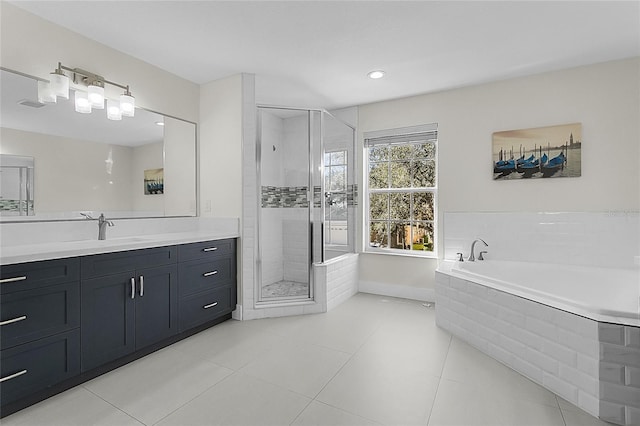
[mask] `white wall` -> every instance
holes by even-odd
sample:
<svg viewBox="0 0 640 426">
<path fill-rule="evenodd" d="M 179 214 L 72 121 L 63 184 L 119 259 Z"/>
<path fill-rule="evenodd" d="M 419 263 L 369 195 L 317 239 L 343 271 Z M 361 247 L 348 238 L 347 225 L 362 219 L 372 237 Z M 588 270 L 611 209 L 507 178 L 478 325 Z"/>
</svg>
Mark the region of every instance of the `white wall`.
<svg viewBox="0 0 640 426">
<path fill-rule="evenodd" d="M 638 165 L 640 158 L 640 130 L 638 124 L 640 116 L 640 58 L 632 58 L 442 92 L 359 106 L 359 145 L 362 149 L 362 132 L 430 123 L 439 123 L 439 224 L 445 211 L 637 211 L 640 207 L 640 177 Z M 517 181 L 492 181 L 491 134 L 497 131 L 546 126 L 580 121 L 583 130 L 582 177 L 574 178 Z M 360 256 L 360 280 L 370 285 L 406 291 L 432 292 L 436 260 L 364 254 Z M 438 233 L 438 247 L 442 253 L 442 226 Z"/>
<path fill-rule="evenodd" d="M 200 147 L 199 156 L 201 215 L 219 217 L 240 217 L 242 212 L 242 90 L 243 85 L 242 75 L 238 74 L 224 79 L 214 81 L 201 86 L 200 105 L 201 110 L 199 131 Z"/>
</svg>

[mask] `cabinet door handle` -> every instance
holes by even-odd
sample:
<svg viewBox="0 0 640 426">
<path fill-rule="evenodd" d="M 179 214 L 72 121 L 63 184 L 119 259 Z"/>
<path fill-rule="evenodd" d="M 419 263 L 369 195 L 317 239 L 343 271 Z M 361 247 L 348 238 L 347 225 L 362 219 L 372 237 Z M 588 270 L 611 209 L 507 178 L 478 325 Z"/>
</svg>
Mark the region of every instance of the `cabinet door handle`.
<svg viewBox="0 0 640 426">
<path fill-rule="evenodd" d="M 203 251 L 204 252 L 216 251 L 219 248 L 215 247 L 210 247 L 208 248 L 204 248 Z"/>
<path fill-rule="evenodd" d="M 216 270 L 209 272 L 203 274 L 204 277 L 207 277 L 212 276 L 218 274 L 218 271 Z"/>
<path fill-rule="evenodd" d="M 27 373 L 27 369 L 23 370 L 5 377 L 1 378 L 0 379 L 0 383 L 2 383 L 2 382 L 16 378 L 22 375 Z"/>
<path fill-rule="evenodd" d="M 20 281 L 26 280 L 28 278 L 25 276 L 17 276 L 19 277 L 14 277 L 10 278 L 0 279 L 0 284 L 7 283 L 15 282 Z"/>
<path fill-rule="evenodd" d="M 142 275 L 141 274 L 139 279 L 140 281 L 140 287 L 139 296 L 142 297 L 143 297 L 144 293 L 144 276 Z"/>
<path fill-rule="evenodd" d="M 130 280 L 131 288 L 131 299 L 134 299 L 135 297 L 135 279 L 133 276 Z"/>
<path fill-rule="evenodd" d="M 18 322 L 27 319 L 27 316 L 25 315 L 22 316 L 0 322 L 0 326 L 2 326 Z"/>
<path fill-rule="evenodd" d="M 206 305 L 203 306 L 204 309 L 208 309 L 217 305 L 218 303 L 219 302 L 216 302 Z"/>
</svg>

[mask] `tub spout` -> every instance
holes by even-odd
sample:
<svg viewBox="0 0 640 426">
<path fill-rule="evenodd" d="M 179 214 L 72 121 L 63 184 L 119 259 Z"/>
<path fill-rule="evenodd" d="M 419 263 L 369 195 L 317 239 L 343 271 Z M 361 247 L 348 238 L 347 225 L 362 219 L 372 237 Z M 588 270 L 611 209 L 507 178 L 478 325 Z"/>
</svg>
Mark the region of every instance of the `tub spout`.
<svg viewBox="0 0 640 426">
<path fill-rule="evenodd" d="M 470 253 L 468 260 L 469 261 L 475 261 L 475 254 L 474 256 L 475 244 L 478 242 L 482 242 L 487 248 L 488 246 L 488 244 L 483 240 L 479 238 L 472 242 Z"/>
</svg>

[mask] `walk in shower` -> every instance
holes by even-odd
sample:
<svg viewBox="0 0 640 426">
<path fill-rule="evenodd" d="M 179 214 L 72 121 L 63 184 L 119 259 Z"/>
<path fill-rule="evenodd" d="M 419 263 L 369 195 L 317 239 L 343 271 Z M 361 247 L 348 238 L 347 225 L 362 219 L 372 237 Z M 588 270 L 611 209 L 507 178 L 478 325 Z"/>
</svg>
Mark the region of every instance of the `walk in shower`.
<svg viewBox="0 0 640 426">
<path fill-rule="evenodd" d="M 323 264 L 326 260 L 354 251 L 357 190 L 355 182 L 355 130 L 325 110 L 259 106 L 257 121 L 257 185 L 259 198 L 257 272 L 257 302 L 262 304 L 285 303 L 297 303 L 315 299 L 313 264 Z"/>
</svg>

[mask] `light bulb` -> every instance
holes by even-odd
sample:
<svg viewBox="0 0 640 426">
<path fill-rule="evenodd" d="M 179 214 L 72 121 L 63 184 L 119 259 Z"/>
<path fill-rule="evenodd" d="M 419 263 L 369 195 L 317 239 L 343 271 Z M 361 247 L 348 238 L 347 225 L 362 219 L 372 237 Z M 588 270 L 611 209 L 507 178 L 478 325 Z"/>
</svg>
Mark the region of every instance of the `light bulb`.
<svg viewBox="0 0 640 426">
<path fill-rule="evenodd" d="M 55 94 L 50 83 L 46 81 L 38 80 L 38 101 L 41 103 L 56 103 L 57 99 Z"/>
<path fill-rule="evenodd" d="M 122 113 L 118 102 L 114 100 L 108 98 L 107 103 L 107 118 L 110 120 L 121 120 L 122 118 Z"/>
<path fill-rule="evenodd" d="M 88 86 L 88 99 L 91 104 L 92 108 L 99 109 L 104 109 L 104 88 L 97 85 L 92 84 Z"/>
<path fill-rule="evenodd" d="M 133 117 L 135 112 L 135 98 L 127 93 L 120 95 L 120 109 L 123 116 Z"/>
<path fill-rule="evenodd" d="M 92 106 L 88 98 L 87 93 L 77 90 L 75 93 L 75 111 L 81 113 L 92 113 Z"/>
</svg>

